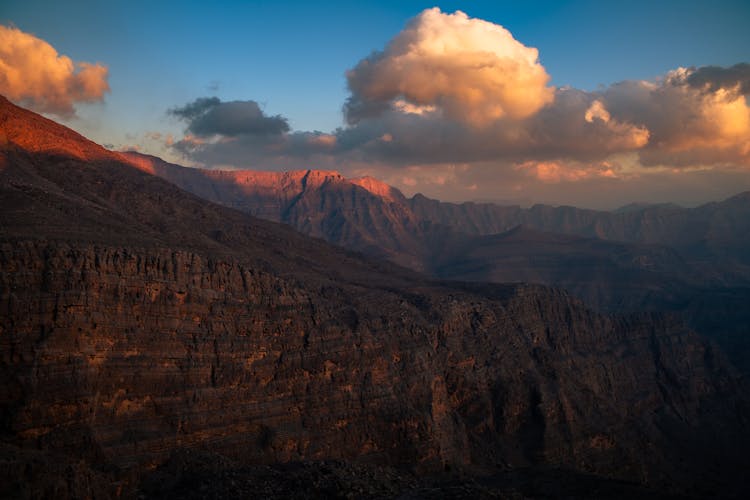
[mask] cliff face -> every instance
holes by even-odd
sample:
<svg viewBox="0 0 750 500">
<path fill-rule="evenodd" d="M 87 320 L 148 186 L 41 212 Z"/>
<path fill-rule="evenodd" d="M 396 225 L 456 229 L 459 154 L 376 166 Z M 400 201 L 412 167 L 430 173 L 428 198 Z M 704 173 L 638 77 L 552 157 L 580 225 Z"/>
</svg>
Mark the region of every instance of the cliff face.
<svg viewBox="0 0 750 500">
<path fill-rule="evenodd" d="M 317 288 L 227 260 L 182 251 L 73 245 L 53 242 L 25 242 L 0 246 L 0 313 L 2 317 L 3 441 L 25 449 L 40 449 L 128 469 L 160 464 L 178 447 L 215 450 L 245 462 L 364 458 L 379 463 L 416 465 L 428 471 L 444 466 L 514 467 L 552 463 L 578 470 L 668 487 L 715 487 L 709 478 L 732 477 L 726 461 L 747 415 L 736 407 L 741 389 L 710 347 L 678 325 L 657 317 L 614 319 L 593 314 L 557 291 L 525 286 L 462 290 L 415 283 L 411 289 L 384 290 L 376 288 L 329 285 Z M 721 470 L 703 469 L 714 462 Z"/>
<path fill-rule="evenodd" d="M 438 284 L 396 266 L 370 261 L 278 225 L 206 202 L 112 157 L 90 161 L 66 154 L 42 154 L 12 140 L 0 153 L 0 455 L 2 495 L 97 496 L 132 494 L 147 472 L 182 450 L 209 450 L 245 464 L 334 459 L 409 466 L 425 472 L 449 466 L 475 473 L 549 464 L 678 491 L 736 492 L 746 459 L 748 409 L 746 391 L 720 354 L 677 322 L 655 315 L 621 318 L 595 314 L 564 293 L 539 286 Z M 0 101 L 0 124 L 29 113 Z M 63 133 L 60 126 L 40 118 L 36 133 Z"/>
</svg>

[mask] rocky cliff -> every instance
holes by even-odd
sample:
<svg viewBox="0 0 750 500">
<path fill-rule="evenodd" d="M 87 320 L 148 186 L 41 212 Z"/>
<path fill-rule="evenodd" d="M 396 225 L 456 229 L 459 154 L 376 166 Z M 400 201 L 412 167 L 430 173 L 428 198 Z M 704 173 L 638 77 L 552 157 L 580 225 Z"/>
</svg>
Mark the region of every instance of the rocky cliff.
<svg viewBox="0 0 750 500">
<path fill-rule="evenodd" d="M 748 415 L 739 385 L 712 348 L 679 325 L 651 316 L 618 320 L 596 315 L 558 292 L 525 286 L 461 290 L 418 283 L 392 290 L 350 284 L 298 282 L 232 259 L 216 259 L 193 252 L 37 241 L 1 245 L 0 249 L 3 374 L 3 441 L 23 449 L 39 449 L 126 471 L 158 465 L 179 448 L 209 449 L 247 463 L 272 463 L 298 460 L 355 459 L 434 470 L 445 466 L 490 469 L 551 464 L 665 488 L 699 487 L 705 492 L 718 486 L 714 481 L 732 476 L 737 442 Z"/>
<path fill-rule="evenodd" d="M 106 497 L 148 491 L 149 471 L 160 466 L 162 483 L 170 491 L 169 463 L 205 451 L 215 477 L 233 477 L 232 467 L 334 459 L 379 466 L 406 467 L 420 474 L 451 468 L 474 477 L 526 467 L 561 467 L 575 473 L 628 481 L 666 492 L 740 494 L 748 440 L 748 397 L 740 379 L 715 349 L 672 318 L 656 315 L 613 317 L 593 312 L 561 291 L 529 285 L 474 285 L 434 282 L 396 266 L 370 261 L 273 223 L 207 202 L 103 152 L 93 160 L 59 152 L 40 152 L 11 139 L 3 146 L 0 163 L 0 468 L 3 496 Z M 0 127 L 12 138 L 14 122 L 37 119 L 36 133 L 48 138 L 65 130 L 6 102 L 0 102 Z"/>
</svg>

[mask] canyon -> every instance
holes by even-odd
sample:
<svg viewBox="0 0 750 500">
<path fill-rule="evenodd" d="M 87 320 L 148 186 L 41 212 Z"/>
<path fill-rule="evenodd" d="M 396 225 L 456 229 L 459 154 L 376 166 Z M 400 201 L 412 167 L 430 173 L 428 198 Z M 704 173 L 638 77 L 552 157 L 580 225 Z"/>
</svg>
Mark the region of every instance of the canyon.
<svg viewBox="0 0 750 500">
<path fill-rule="evenodd" d="M 678 315 L 653 312 L 610 314 L 594 310 L 566 291 L 542 285 L 450 281 L 418 273 L 421 253 L 446 227 L 431 228 L 401 194 L 368 178 L 350 182 L 333 173 L 252 174 L 180 170 L 183 180 L 158 176 L 162 161 L 106 150 L 66 128 L 0 98 L 0 496 L 75 498 L 166 497 L 188 491 L 192 480 L 210 489 L 182 495 L 233 497 L 264 491 L 269 496 L 432 496 L 436 493 L 464 497 L 530 495 L 512 481 L 552 483 L 532 488 L 534 494 L 565 491 L 564 484 L 584 485 L 577 496 L 742 496 L 747 490 L 750 401 L 745 380 L 714 342 L 693 332 Z M 658 266 L 691 266 L 649 248 Z M 515 236 L 557 244 L 533 231 L 517 230 Z M 290 223 L 317 239 L 256 215 Z M 261 204 L 249 202 L 248 192 L 260 193 Z M 437 473 L 453 479 L 429 485 Z M 358 252 L 392 258 L 393 262 L 367 257 Z M 446 247 L 446 263 L 456 255 Z M 342 185 L 331 194 L 322 187 Z"/>
</svg>

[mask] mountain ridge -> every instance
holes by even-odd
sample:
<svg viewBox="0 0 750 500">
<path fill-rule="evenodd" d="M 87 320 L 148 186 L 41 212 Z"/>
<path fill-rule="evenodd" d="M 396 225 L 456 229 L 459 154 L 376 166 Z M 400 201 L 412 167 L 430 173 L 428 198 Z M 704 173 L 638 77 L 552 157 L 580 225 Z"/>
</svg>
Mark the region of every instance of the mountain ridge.
<svg viewBox="0 0 750 500">
<path fill-rule="evenodd" d="M 637 209 L 613 212 L 538 204 L 528 209 L 520 207 L 468 202 L 458 204 L 432 200 L 420 194 L 407 198 L 395 188 L 374 179 L 365 182 L 355 179 L 347 179 L 336 172 L 339 185 L 373 186 L 366 192 L 374 198 L 367 203 L 378 208 L 383 205 L 398 207 L 399 216 L 388 218 L 392 227 L 403 226 L 401 233 L 418 234 L 420 238 L 430 238 L 429 232 L 432 226 L 459 234 L 484 235 L 503 233 L 520 224 L 540 231 L 575 235 L 628 243 L 672 246 L 689 259 L 705 264 L 706 259 L 718 256 L 731 259 L 736 273 L 723 268 L 710 270 L 716 279 L 739 283 L 750 282 L 750 244 L 736 236 L 744 229 L 750 230 L 750 223 L 740 223 L 745 217 L 734 216 L 739 228 L 726 229 L 722 210 L 734 208 L 750 214 L 750 192 L 739 193 L 720 202 L 711 202 L 690 209 L 667 204 L 652 204 Z M 264 196 L 273 198 L 276 190 L 286 191 L 294 186 L 272 180 L 282 178 L 284 174 L 264 175 L 266 193 L 246 193 L 237 197 L 231 194 L 227 200 L 219 187 L 209 194 L 203 192 L 201 196 L 242 210 L 289 224 L 306 233 L 325 238 L 333 243 L 365 251 L 367 247 L 358 248 L 355 243 L 339 239 L 340 235 L 332 234 L 327 228 L 304 224 L 304 216 L 281 203 L 273 214 L 263 212 Z M 403 252 L 402 262 L 429 259 L 428 248 L 413 241 L 406 244 L 386 243 L 381 244 L 389 250 L 391 259 L 398 261 Z M 198 193 L 200 189 L 183 181 L 166 166 L 159 171 L 161 176 L 190 191 Z M 254 171 L 221 171 L 201 170 L 206 177 L 252 177 Z M 356 221 L 342 220 L 338 225 L 353 226 Z M 324 189 L 323 182 L 314 184 L 315 189 Z M 374 231 L 369 240 L 376 240 L 379 234 Z M 306 216 L 322 211 L 318 206 Z M 358 232 L 366 232 L 367 228 L 355 227 Z M 130 153 L 129 158 L 137 158 L 138 153 Z M 302 194 L 302 189 L 295 189 L 293 193 Z"/>
</svg>

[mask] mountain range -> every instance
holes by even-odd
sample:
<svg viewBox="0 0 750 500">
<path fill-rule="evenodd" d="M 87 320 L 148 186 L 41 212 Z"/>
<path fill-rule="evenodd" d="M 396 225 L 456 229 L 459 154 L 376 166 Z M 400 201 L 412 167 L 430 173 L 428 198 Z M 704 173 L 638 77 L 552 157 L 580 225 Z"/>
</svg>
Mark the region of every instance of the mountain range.
<svg viewBox="0 0 750 500">
<path fill-rule="evenodd" d="M 455 259 L 489 260 L 502 280 L 502 260 L 477 250 L 538 244 L 542 255 L 585 247 L 600 256 L 603 270 L 616 263 L 680 275 L 710 252 L 725 252 L 738 272 L 707 264 L 696 282 L 742 283 L 742 242 L 702 243 L 684 240 L 694 253 L 657 246 L 653 240 L 627 244 L 548 234 L 527 225 L 493 237 L 479 229 L 480 215 L 502 208 L 441 204 L 417 197 L 410 199 L 371 178 L 348 181 L 335 173 L 310 171 L 282 174 L 187 170 L 144 156 L 108 151 L 64 127 L 0 98 L 0 476 L 0 495 L 8 497 L 103 498 L 288 496 L 431 497 L 638 496 L 741 496 L 747 491 L 750 397 L 743 378 L 711 340 L 694 333 L 677 315 L 654 312 L 615 314 L 596 311 L 565 291 L 541 285 L 450 281 L 437 277 L 438 264 L 463 276 Z M 454 242 L 455 228 L 438 217 L 476 218 L 469 249 Z M 550 221 L 560 214 L 545 207 L 517 213 L 544 213 Z"/>
<path fill-rule="evenodd" d="M 146 172 L 155 174 L 203 198 L 263 218 L 287 224 L 305 234 L 442 279 L 498 282 L 530 282 L 564 288 L 593 308 L 608 312 L 669 311 L 681 315 L 690 326 L 721 344 L 741 371 L 750 375 L 750 311 L 742 305 L 750 301 L 750 191 L 723 201 L 686 209 L 670 204 L 634 204 L 612 212 L 561 206 L 536 205 L 528 209 L 484 203 L 447 204 L 418 194 L 408 199 L 400 191 L 373 178 L 346 179 L 337 172 L 308 170 L 290 172 L 224 171 L 187 168 L 149 156 L 132 152 L 124 153 L 130 163 Z"/>
</svg>

